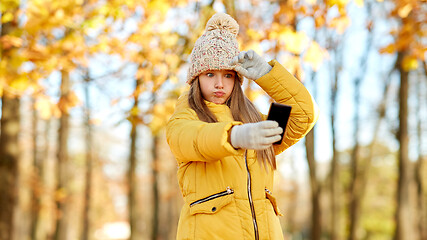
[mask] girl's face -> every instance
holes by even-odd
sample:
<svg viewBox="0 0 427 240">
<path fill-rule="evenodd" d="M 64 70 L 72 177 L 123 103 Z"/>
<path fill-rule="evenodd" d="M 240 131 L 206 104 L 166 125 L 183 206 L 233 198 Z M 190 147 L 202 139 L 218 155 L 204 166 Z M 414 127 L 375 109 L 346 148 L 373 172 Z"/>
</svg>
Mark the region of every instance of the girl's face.
<svg viewBox="0 0 427 240">
<path fill-rule="evenodd" d="M 217 104 L 224 104 L 231 94 L 233 90 L 235 78 L 236 76 L 236 72 L 232 70 L 210 70 L 206 71 L 199 75 L 199 82 L 202 94 L 204 99 L 210 102 Z"/>
</svg>

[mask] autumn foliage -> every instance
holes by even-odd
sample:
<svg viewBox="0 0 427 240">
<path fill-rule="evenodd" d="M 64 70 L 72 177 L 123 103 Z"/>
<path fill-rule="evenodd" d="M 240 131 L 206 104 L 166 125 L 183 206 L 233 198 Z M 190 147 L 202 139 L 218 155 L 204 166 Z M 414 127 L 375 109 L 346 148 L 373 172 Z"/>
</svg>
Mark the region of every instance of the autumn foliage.
<svg viewBox="0 0 427 240">
<path fill-rule="evenodd" d="M 277 192 L 281 199 L 280 205 L 288 214 L 281 220 L 287 237 L 298 239 L 392 239 L 422 239 L 427 236 L 426 173 L 426 141 L 425 109 L 427 82 L 426 46 L 427 4 L 426 0 L 336 0 L 272 1 L 112 0 L 0 0 L 0 95 L 1 99 L 0 189 L 0 239 L 173 239 L 182 201 L 175 177 L 176 165 L 164 138 L 164 127 L 173 112 L 176 100 L 188 87 L 185 82 L 189 54 L 209 18 L 217 11 L 227 12 L 240 23 L 238 39 L 241 50 L 253 49 L 268 60 L 275 58 L 310 89 L 322 110 L 320 125 L 313 132 L 313 145 L 302 158 L 313 159 L 303 177 L 282 174 L 298 163 L 294 154 L 279 156 L 283 171 L 279 171 Z M 415 102 L 419 110 L 409 109 L 404 118 L 411 119 L 408 137 L 412 152 L 412 161 L 408 161 L 408 183 L 405 188 L 411 189 L 407 207 L 411 224 L 401 227 L 395 216 L 395 183 L 399 177 L 398 153 L 406 144 L 400 140 L 402 121 L 396 114 L 401 103 L 392 90 L 405 85 L 396 82 L 397 75 L 408 83 L 408 90 L 421 89 L 419 94 L 410 94 L 403 102 Z M 356 137 L 352 143 L 339 148 L 340 139 L 351 139 L 344 129 L 356 129 L 358 123 L 371 123 L 379 128 L 356 132 L 356 136 L 374 134 L 366 140 Z M 243 86 L 249 98 L 265 108 L 265 93 L 254 84 L 245 80 Z M 362 111 L 359 122 L 339 122 L 360 103 Z M 314 230 L 309 201 L 317 201 L 319 229 Z M 362 170 L 358 178 L 353 175 L 349 157 L 351 151 L 358 153 L 354 157 Z M 350 97 L 360 85 L 347 86 L 354 82 L 363 85 L 361 100 L 354 100 Z M 114 238 L 106 233 L 116 227 L 126 235 Z M 335 198 L 329 186 L 335 178 L 340 194 Z M 354 216 L 349 207 L 356 198 L 360 215 Z M 332 177 L 330 159 L 336 159 L 338 173 Z M 350 190 L 360 177 L 364 183 L 359 191 Z M 405 234 L 395 233 L 395 229 L 411 232 L 411 238 L 404 238 Z M 358 61 L 366 48 L 366 59 Z M 371 95 L 382 95 L 383 99 L 372 99 Z M 314 186 L 318 190 L 310 192 L 307 188 Z M 348 105 L 338 109 L 340 101 Z M 296 207 L 299 197 L 305 201 Z M 332 156 L 324 149 L 334 149 Z M 364 39 L 354 45 L 353 39 Z M 326 155 L 327 162 L 318 161 Z M 83 209 L 89 209 L 87 215 L 82 214 Z M 87 222 L 87 230 L 81 225 Z"/>
</svg>

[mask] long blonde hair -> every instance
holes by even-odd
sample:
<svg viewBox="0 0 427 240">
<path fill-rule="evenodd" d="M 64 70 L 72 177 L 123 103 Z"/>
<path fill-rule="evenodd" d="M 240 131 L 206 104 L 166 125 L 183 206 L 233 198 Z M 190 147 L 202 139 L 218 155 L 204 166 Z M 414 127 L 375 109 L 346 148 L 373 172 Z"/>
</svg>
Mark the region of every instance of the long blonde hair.
<svg viewBox="0 0 427 240">
<path fill-rule="evenodd" d="M 257 110 L 253 104 L 245 95 L 240 85 L 240 78 L 236 73 L 233 90 L 230 96 L 225 103 L 229 108 L 230 108 L 234 121 L 240 121 L 244 123 L 252 123 L 262 121 L 260 114 Z M 189 91 L 188 98 L 189 105 L 197 114 L 200 120 L 210 123 L 218 122 L 218 121 L 214 114 L 209 109 L 204 101 L 201 90 L 198 76 L 192 83 Z M 263 163 L 265 168 L 267 168 L 266 162 L 274 169 L 276 169 L 276 160 L 273 147 L 272 146 L 264 150 L 257 150 L 256 152 L 257 158 L 260 163 Z"/>
</svg>

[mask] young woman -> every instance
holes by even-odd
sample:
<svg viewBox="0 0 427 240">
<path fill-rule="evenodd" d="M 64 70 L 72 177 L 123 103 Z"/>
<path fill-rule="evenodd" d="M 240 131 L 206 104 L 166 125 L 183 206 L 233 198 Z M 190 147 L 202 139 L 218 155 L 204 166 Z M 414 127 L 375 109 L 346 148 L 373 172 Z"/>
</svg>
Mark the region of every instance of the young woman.
<svg viewBox="0 0 427 240">
<path fill-rule="evenodd" d="M 236 36 L 239 28 L 237 22 L 227 14 L 217 13 L 208 21 L 205 32 L 196 42 L 191 55 L 191 63 L 188 75 L 190 90 L 179 98 L 173 115 L 167 124 L 167 141 L 178 163 L 178 181 L 185 203 L 182 209 L 178 226 L 177 239 L 284 239 L 278 217 L 281 215 L 272 192 L 273 187 L 274 171 L 276 167 L 275 156 L 299 141 L 314 125 L 318 117 L 316 105 L 306 88 L 275 60 L 268 63 L 253 51 L 239 52 Z M 244 94 L 241 87 L 243 77 L 254 81 L 271 97 L 277 102 L 292 106 L 292 111 L 284 137 L 280 145 L 272 144 L 279 140 L 282 130 L 275 121 L 264 121 L 267 117 L 260 114 L 251 102 Z"/>
</svg>

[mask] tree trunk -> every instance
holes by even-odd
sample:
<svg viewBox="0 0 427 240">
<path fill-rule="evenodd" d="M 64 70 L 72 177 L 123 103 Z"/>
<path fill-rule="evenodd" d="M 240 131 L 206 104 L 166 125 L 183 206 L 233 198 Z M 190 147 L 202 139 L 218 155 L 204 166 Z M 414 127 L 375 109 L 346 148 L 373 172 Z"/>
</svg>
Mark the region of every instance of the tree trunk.
<svg viewBox="0 0 427 240">
<path fill-rule="evenodd" d="M 361 207 L 362 189 L 359 172 L 361 171 L 359 152 L 360 147 L 359 142 L 359 108 L 360 102 L 359 95 L 360 91 L 359 87 L 360 79 L 356 79 L 355 88 L 355 95 L 356 93 L 355 102 L 355 125 L 354 136 L 355 144 L 351 156 L 351 171 L 352 181 L 351 181 L 349 197 L 350 197 L 349 214 L 349 240 L 357 240 L 357 230 L 359 223 Z"/>
<path fill-rule="evenodd" d="M 339 197 L 338 189 L 339 185 L 338 170 L 338 164 L 336 147 L 336 141 L 334 136 L 333 139 L 333 154 L 331 164 L 330 182 L 331 200 L 330 204 L 331 216 L 331 240 L 337 240 L 338 238 L 338 230 L 339 232 L 338 223 L 339 222 L 338 215 L 338 195 Z M 332 124 L 332 128 L 335 128 L 334 124 Z"/>
<path fill-rule="evenodd" d="M 400 146 L 399 150 L 398 163 L 399 174 L 398 178 L 397 199 L 397 206 L 395 218 L 396 225 L 394 239 L 397 240 L 402 240 L 411 239 L 411 228 L 412 224 L 410 210 L 409 190 L 410 180 L 408 146 L 409 141 L 408 130 L 408 106 L 407 102 L 408 98 L 408 73 L 402 67 L 402 60 L 405 54 L 404 52 L 398 52 L 397 65 L 400 75 L 399 104 L 399 124 L 398 139 Z"/>
<path fill-rule="evenodd" d="M 158 135 L 154 135 L 153 137 L 152 156 L 152 176 L 153 182 L 152 186 L 153 202 L 152 224 L 152 232 L 151 238 L 152 240 L 156 240 L 158 238 L 159 232 L 159 206 L 160 204 L 158 180 L 158 169 L 159 165 L 158 158 L 157 149 L 159 145 L 159 139 Z"/>
<path fill-rule="evenodd" d="M 132 126 L 130 136 L 131 143 L 130 144 L 129 169 L 128 167 L 128 190 L 129 188 L 128 197 L 128 210 L 130 230 L 130 235 L 129 240 L 134 240 L 137 238 L 135 233 L 137 229 L 137 215 L 135 214 L 137 210 L 136 199 L 136 186 L 137 182 L 136 175 L 136 143 L 138 134 L 137 131 L 137 117 L 131 111 L 130 122 Z M 139 100 L 139 96 L 140 88 L 142 84 L 142 80 L 137 79 L 135 85 L 134 98 L 134 102 L 133 109 L 138 108 Z"/>
<path fill-rule="evenodd" d="M 135 237 L 136 223 L 136 215 L 134 214 L 137 208 L 136 207 L 136 201 L 135 197 L 136 193 L 136 146 L 137 132 L 137 128 L 136 124 L 132 124 L 132 128 L 130 136 L 131 140 L 130 153 L 129 161 L 128 178 L 128 183 L 129 187 L 128 198 L 129 203 L 128 204 L 129 210 L 128 208 L 129 218 L 130 232 L 130 236 L 129 240 L 133 240 L 136 239 Z"/>
<path fill-rule="evenodd" d="M 20 102 L 19 98 L 14 97 L 5 92 L 4 93 L 2 99 L 1 135 L 0 138 L 0 192 L 3 194 L 0 194 L 0 239 L 9 240 L 13 239 L 14 219 L 13 215 L 15 203 L 17 202 L 17 192 L 16 185 L 18 177 L 18 172 L 19 148 L 18 137 L 20 130 L 20 116 L 19 112 L 20 106 Z"/>
<path fill-rule="evenodd" d="M 67 182 L 69 181 L 68 174 L 68 146 L 67 148 L 69 132 L 69 110 L 67 104 L 67 98 L 70 94 L 71 86 L 70 80 L 68 72 L 63 70 L 62 72 L 61 91 L 61 97 L 59 102 L 59 106 L 61 113 L 60 123 L 58 133 L 57 165 L 57 169 L 56 173 L 57 183 L 55 196 L 56 202 L 56 225 L 54 237 L 55 240 L 67 240 L 68 211 L 68 204 L 67 200 L 69 192 Z"/>
<path fill-rule="evenodd" d="M 86 129 L 86 157 L 85 188 L 83 204 L 82 223 L 82 227 L 81 240 L 88 240 L 89 238 L 91 222 L 90 215 L 91 203 L 92 181 L 92 173 L 93 169 L 92 164 L 93 161 L 92 156 L 92 127 L 90 121 L 91 115 L 91 111 L 89 89 L 89 83 L 88 76 L 86 76 L 85 87 L 84 85 L 85 96 L 86 110 L 85 108 L 86 116 L 86 121 L 85 125 Z"/>
<path fill-rule="evenodd" d="M 339 186 L 340 182 L 338 174 L 339 172 L 338 155 L 336 147 L 336 126 L 335 122 L 336 110 L 336 99 L 338 88 L 338 80 L 339 68 L 337 65 L 340 60 L 336 58 L 337 53 L 337 49 L 334 49 L 335 62 L 334 71 L 333 69 L 334 75 L 333 81 L 331 85 L 331 113 L 330 117 L 331 121 L 332 137 L 332 148 L 333 152 L 330 171 L 330 187 L 331 197 L 330 201 L 331 219 L 331 240 L 335 240 L 339 239 L 339 202 Z"/>
<path fill-rule="evenodd" d="M 13 239 L 14 221 L 14 207 L 17 200 L 17 191 L 16 187 L 18 178 L 19 144 L 20 120 L 20 98 L 4 89 L 2 97 L 2 107 L 0 125 L 0 194 L 0 240 L 9 240 Z M 19 1 L 15 7 L 6 11 L 14 16 L 13 20 L 6 23 L 0 23 L 0 38 L 10 33 L 16 28 L 18 24 L 16 15 L 19 8 Z M 12 48 L 6 49 L 0 40 L 0 59 L 9 59 Z M 9 68 L 8 60 L 6 60 L 7 67 L 7 71 L 13 71 L 17 70 L 16 67 Z"/>
<path fill-rule="evenodd" d="M 37 111 L 35 108 L 35 96 L 33 99 L 33 107 L 32 132 L 33 136 L 32 137 L 33 143 L 32 141 L 33 147 L 33 182 L 32 186 L 31 211 L 30 234 L 32 240 L 37 240 L 37 231 L 39 223 L 40 213 L 41 200 L 41 196 L 43 185 L 41 176 L 43 175 L 42 170 L 43 172 L 42 160 L 39 156 L 38 151 L 38 135 L 37 131 L 38 127 L 38 118 Z"/>
<path fill-rule="evenodd" d="M 308 162 L 310 178 L 311 192 L 311 204 L 312 208 L 311 223 L 311 229 L 310 240 L 320 240 L 321 234 L 321 218 L 320 197 L 321 187 L 317 179 L 317 170 L 315 158 L 314 132 L 313 128 L 306 136 L 305 138 L 306 154 Z"/>
<path fill-rule="evenodd" d="M 312 209 L 311 216 L 311 225 L 310 240 L 320 240 L 322 232 L 321 206 L 321 197 L 322 185 L 317 176 L 317 167 L 315 155 L 315 133 L 316 125 L 306 136 L 305 139 L 305 144 L 306 154 L 309 170 L 310 185 L 311 195 L 311 205 Z M 317 73 L 313 71 L 311 75 L 311 84 L 313 84 L 313 93 L 312 91 L 313 98 L 317 98 L 317 88 L 315 80 Z M 313 39 L 316 39 L 317 35 L 315 33 Z"/>
<path fill-rule="evenodd" d="M 49 139 L 49 135 L 51 130 L 51 126 L 52 118 L 48 119 L 43 121 L 44 125 L 43 134 L 42 136 L 44 145 L 41 147 L 40 152 L 40 159 L 42 159 L 41 164 L 40 180 L 43 187 L 47 187 L 48 180 L 46 178 L 46 174 L 49 170 L 48 168 L 48 164 L 50 159 L 49 154 L 50 150 L 49 143 L 50 145 Z M 49 224 L 44 221 L 40 221 L 40 226 L 38 231 L 40 231 L 40 239 L 52 239 L 52 232 L 47 232 L 45 227 Z M 46 197 L 47 194 L 42 194 L 42 197 Z M 41 201 L 47 201 L 43 198 L 42 198 Z M 43 208 L 44 203 L 39 207 Z M 43 212 L 39 212 L 40 215 Z"/>
<path fill-rule="evenodd" d="M 367 72 L 368 60 L 372 44 L 373 36 L 371 28 L 368 28 L 369 33 L 363 54 L 360 60 L 360 74 L 355 78 L 354 83 L 355 94 L 354 99 L 355 110 L 354 119 L 354 136 L 353 136 L 355 144 L 351 156 L 351 169 L 352 181 L 351 179 L 349 198 L 350 196 L 349 215 L 349 240 L 358 240 L 358 231 L 360 219 L 360 214 L 362 210 L 361 202 L 363 198 L 365 190 L 363 182 L 365 181 L 362 177 L 367 177 L 366 173 L 368 169 L 367 164 L 370 164 L 370 160 L 367 160 L 365 164 L 361 164 L 360 153 L 359 135 L 360 127 L 360 88 L 361 82 Z M 367 16 L 371 16 L 371 5 L 367 2 L 366 4 Z"/>
<path fill-rule="evenodd" d="M 225 7 L 227 14 L 228 14 L 234 18 L 235 19 L 237 19 L 235 4 L 235 0 L 226 0 L 224 1 L 223 2 L 223 3 Z M 213 0 L 212 2 L 214 2 Z"/>
<path fill-rule="evenodd" d="M 425 190 L 424 188 L 423 181 L 424 157 L 422 151 L 423 142 L 422 131 L 423 133 L 422 122 L 424 121 L 421 114 L 423 110 L 421 106 L 425 106 L 425 99 L 423 99 L 422 92 L 425 87 L 423 88 L 422 80 L 426 80 L 421 77 L 418 82 L 418 93 L 417 116 L 418 154 L 418 158 L 416 163 L 415 172 L 415 178 L 417 189 L 417 204 L 418 214 L 417 218 L 418 224 L 417 225 L 419 235 L 419 239 L 427 239 L 427 208 L 426 203 L 424 199 Z"/>
</svg>

